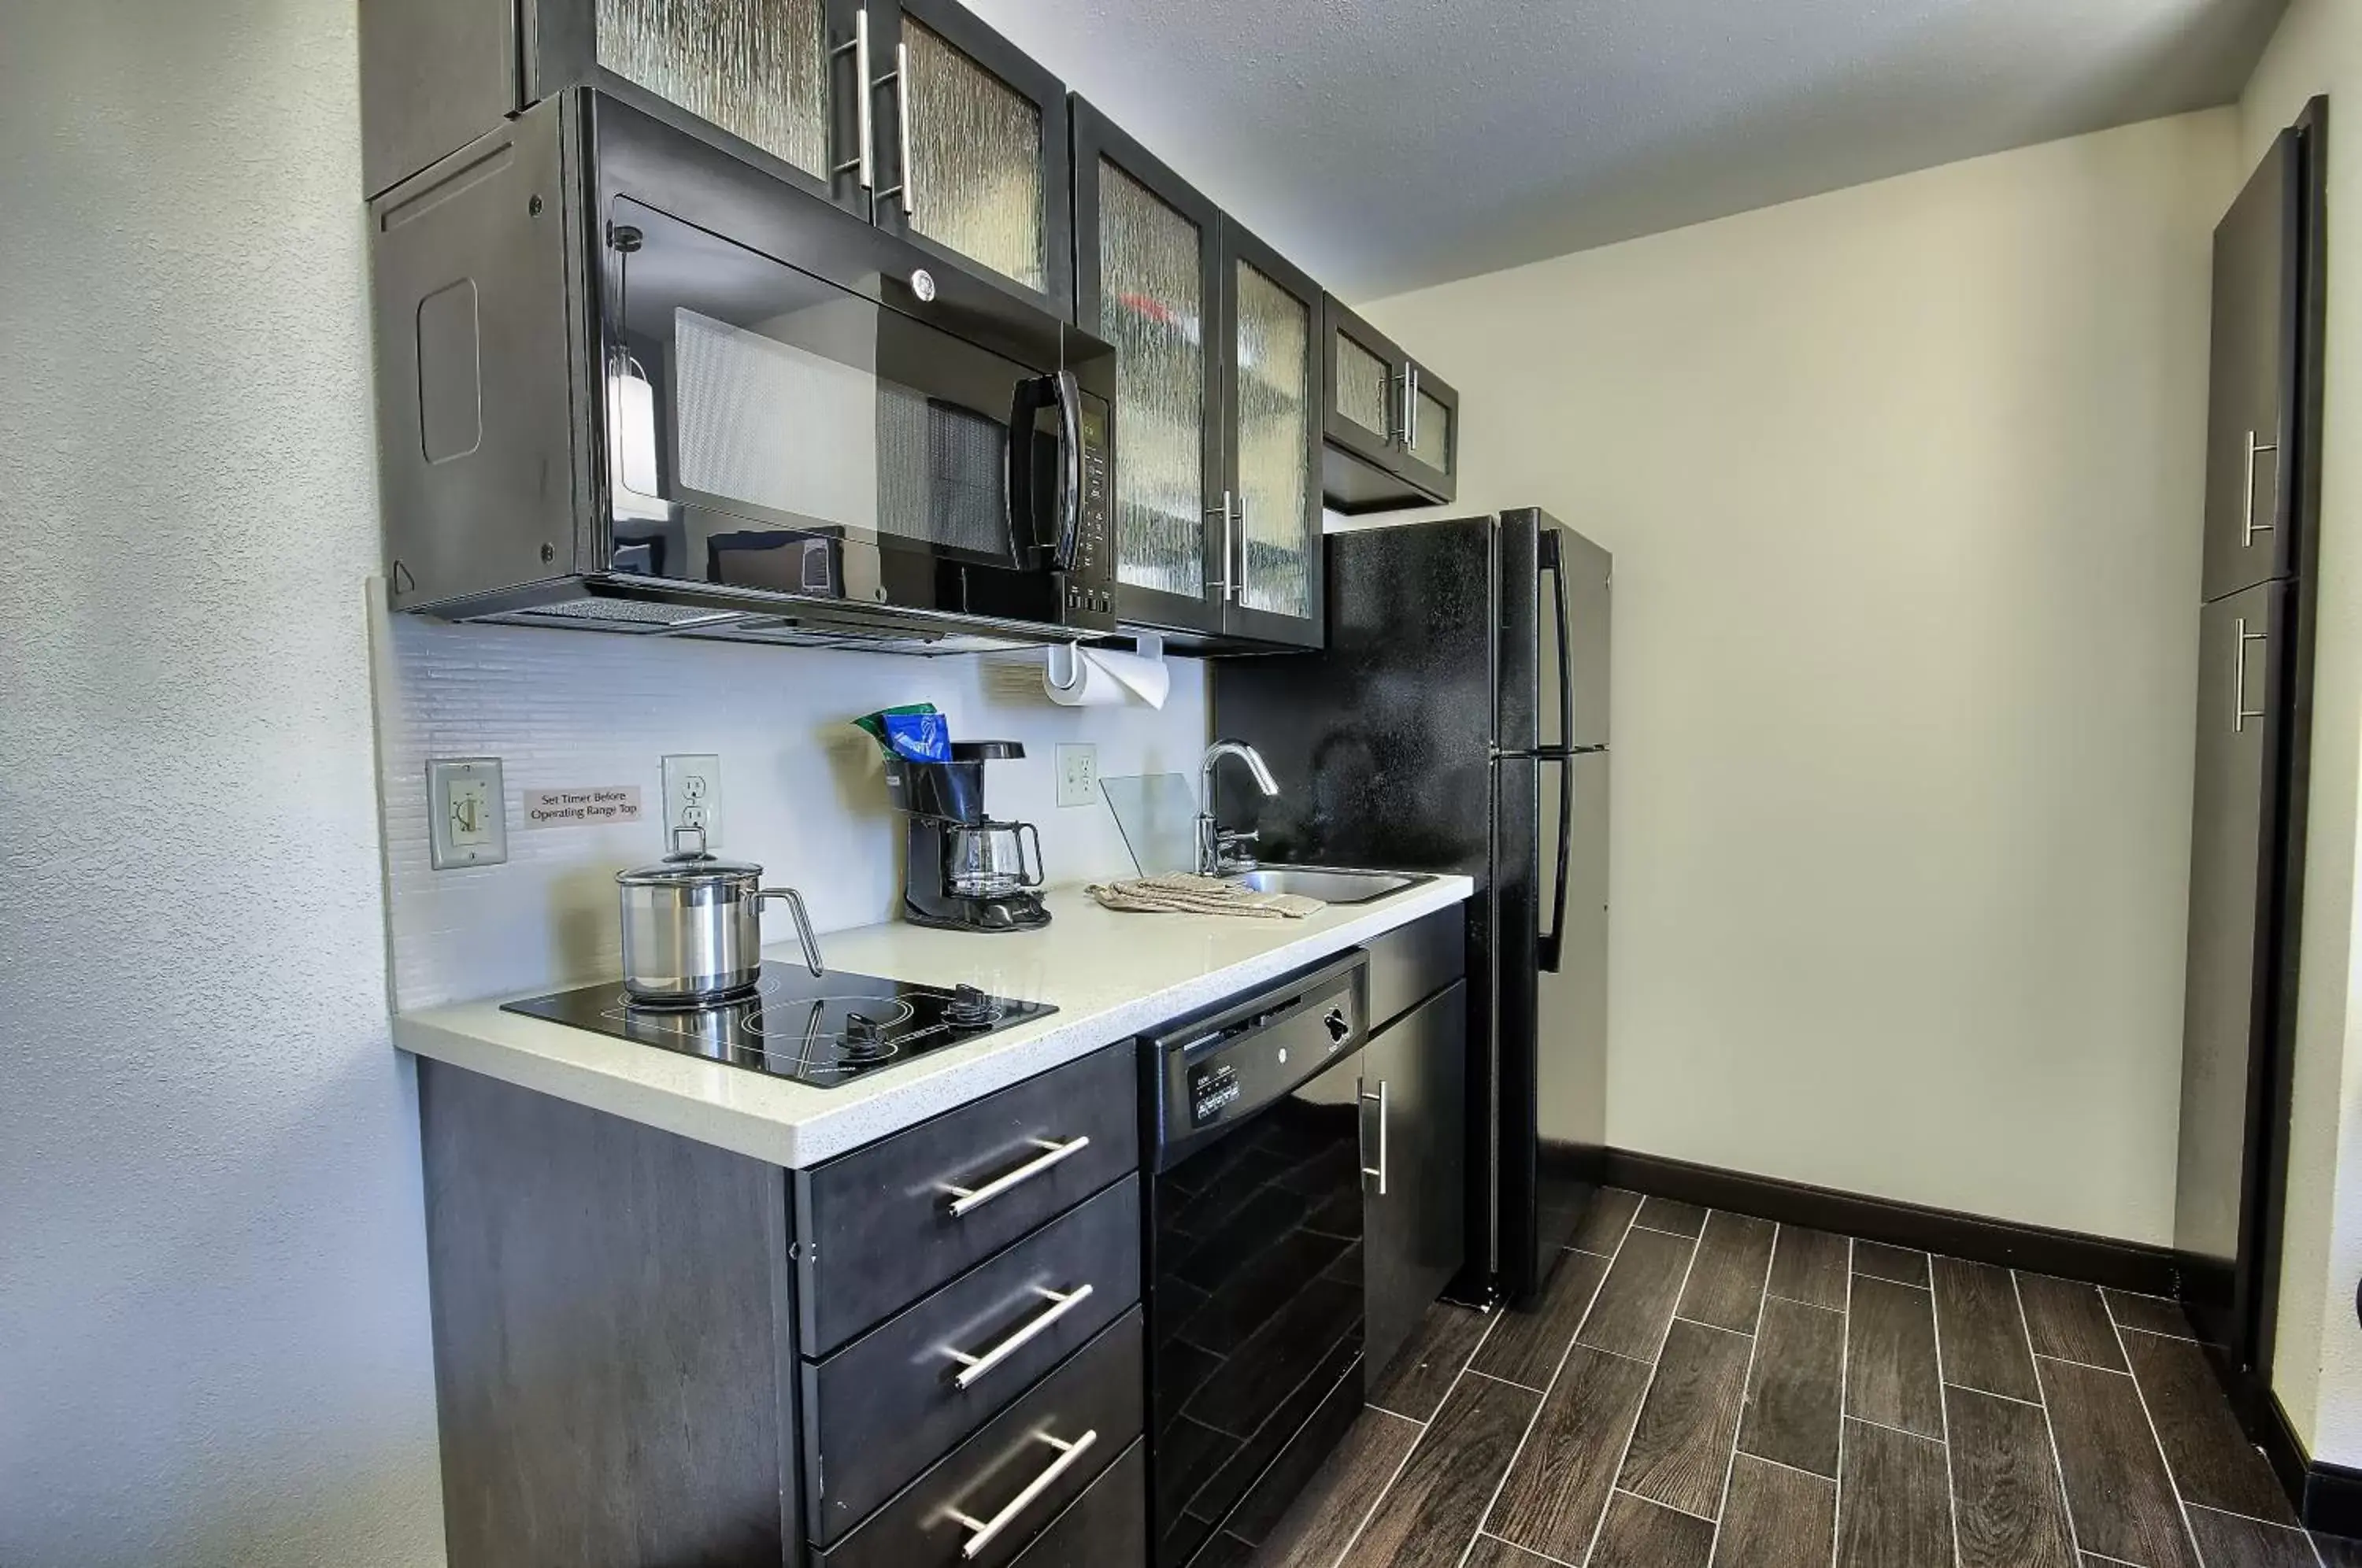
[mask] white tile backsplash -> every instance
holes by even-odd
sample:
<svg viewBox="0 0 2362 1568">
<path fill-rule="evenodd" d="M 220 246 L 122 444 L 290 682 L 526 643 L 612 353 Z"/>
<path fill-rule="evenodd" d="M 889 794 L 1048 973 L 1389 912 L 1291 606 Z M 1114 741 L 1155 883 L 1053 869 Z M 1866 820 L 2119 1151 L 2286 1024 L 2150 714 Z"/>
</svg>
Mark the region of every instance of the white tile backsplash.
<svg viewBox="0 0 2362 1568">
<path fill-rule="evenodd" d="M 1131 863 L 1106 805 L 1057 807 L 1053 746 L 1080 741 L 1097 745 L 1101 776 L 1193 770 L 1207 736 L 1202 665 L 1176 658 L 1167 707 L 1063 710 L 1041 696 L 1038 655 L 933 658 L 663 641 L 592 633 L 450 624 L 377 611 L 373 629 L 393 1004 L 401 1010 L 594 978 L 620 966 L 613 873 L 662 855 L 660 757 L 669 752 L 715 753 L 721 759 L 725 856 L 762 863 L 768 881 L 799 887 L 822 933 L 893 918 L 899 909 L 904 829 L 887 803 L 877 747 L 848 721 L 889 704 L 931 700 L 950 715 L 955 738 L 1019 740 L 1028 756 L 989 767 L 987 796 L 994 815 L 1037 823 L 1052 882 L 1129 873 Z M 499 756 L 503 763 L 510 860 L 502 866 L 436 871 L 429 866 L 424 766 L 430 756 Z M 522 822 L 521 801 L 532 790 L 636 784 L 644 793 L 644 821 L 634 825 L 530 828 Z"/>
</svg>

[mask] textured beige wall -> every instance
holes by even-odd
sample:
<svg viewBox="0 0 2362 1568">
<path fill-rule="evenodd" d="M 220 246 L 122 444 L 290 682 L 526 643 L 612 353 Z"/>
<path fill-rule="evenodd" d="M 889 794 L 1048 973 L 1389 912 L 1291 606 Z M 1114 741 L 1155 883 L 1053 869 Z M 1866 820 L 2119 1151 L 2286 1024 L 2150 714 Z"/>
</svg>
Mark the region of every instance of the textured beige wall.
<svg viewBox="0 0 2362 1568">
<path fill-rule="evenodd" d="M 1618 1146 L 1906 1200 L 2161 1244 L 2172 1235 L 2212 228 L 2234 187 L 2232 113 L 2215 110 L 2007 153 L 1388 300 L 1370 311 L 1464 394 L 1466 509 L 1540 503 L 1617 555 L 1608 1137 Z"/>
<path fill-rule="evenodd" d="M 377 555 L 351 0 L 13 0 L 0 8 L 0 1558 L 12 1568 L 297 1568 L 435 1564 L 443 1555 L 413 1106 L 388 1037 L 363 587 Z"/>
<path fill-rule="evenodd" d="M 2275 1391 L 2317 1460 L 2362 1466 L 2362 1334 L 2355 1315 L 2355 1283 L 2362 1266 L 2362 1021 L 2354 1011 L 2356 859 L 2358 763 L 2362 763 L 2362 455 L 2351 435 L 2362 381 L 2362 149 L 2347 127 L 2362 107 L 2362 6 L 2350 0 L 2294 0 L 2240 105 L 2241 168 L 2251 168 L 2314 94 L 2344 95 L 2332 111 L 2328 381 L 2315 662 L 2315 700 L 2297 1040 Z"/>
</svg>

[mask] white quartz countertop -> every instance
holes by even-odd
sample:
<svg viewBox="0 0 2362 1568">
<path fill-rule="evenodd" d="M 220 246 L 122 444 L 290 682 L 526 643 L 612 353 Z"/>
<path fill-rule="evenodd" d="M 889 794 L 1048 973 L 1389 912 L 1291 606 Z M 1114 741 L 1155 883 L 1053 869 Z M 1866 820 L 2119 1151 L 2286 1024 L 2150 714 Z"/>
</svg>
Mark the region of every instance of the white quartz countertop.
<svg viewBox="0 0 2362 1568">
<path fill-rule="evenodd" d="M 945 932 L 893 922 L 827 934 L 822 946 L 830 967 L 945 988 L 966 981 L 998 996 L 1053 1003 L 1056 1013 L 823 1089 L 500 1009 L 503 998 L 394 1015 L 392 1030 L 399 1048 L 783 1166 L 807 1167 L 1365 942 L 1473 895 L 1469 878 L 1439 877 L 1365 905 L 1332 905 L 1302 921 L 1115 912 L 1099 908 L 1078 886 L 1049 891 L 1053 922 L 1038 932 L 988 934 Z M 800 963 L 792 943 L 766 948 L 767 956 Z"/>
</svg>

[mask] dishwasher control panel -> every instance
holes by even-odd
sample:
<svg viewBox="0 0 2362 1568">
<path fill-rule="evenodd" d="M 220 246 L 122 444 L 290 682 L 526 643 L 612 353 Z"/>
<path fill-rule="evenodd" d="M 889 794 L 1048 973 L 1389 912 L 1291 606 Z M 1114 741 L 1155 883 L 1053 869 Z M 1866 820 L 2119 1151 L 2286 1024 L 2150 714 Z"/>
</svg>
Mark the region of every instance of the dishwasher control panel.
<svg viewBox="0 0 2362 1568">
<path fill-rule="evenodd" d="M 1149 1134 L 1161 1149 L 1182 1144 L 1200 1133 L 1252 1117 L 1361 1048 L 1367 1035 L 1365 956 L 1356 950 L 1288 978 L 1251 998 L 1241 999 L 1144 1040 L 1142 1063 Z"/>
</svg>

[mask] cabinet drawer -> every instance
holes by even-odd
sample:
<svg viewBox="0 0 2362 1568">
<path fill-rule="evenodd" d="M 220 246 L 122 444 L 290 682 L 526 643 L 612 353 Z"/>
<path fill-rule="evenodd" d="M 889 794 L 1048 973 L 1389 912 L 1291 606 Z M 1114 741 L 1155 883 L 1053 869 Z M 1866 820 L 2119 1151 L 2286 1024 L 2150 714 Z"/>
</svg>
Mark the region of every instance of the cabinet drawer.
<svg viewBox="0 0 2362 1568">
<path fill-rule="evenodd" d="M 1144 1442 L 1136 1442 L 1016 1560 L 1014 1568 L 1147 1568 Z"/>
<path fill-rule="evenodd" d="M 1010 1088 L 796 1176 L 802 1348 L 807 1355 L 823 1354 L 1138 1166 L 1138 1086 L 1134 1046 L 1128 1042 Z M 973 1195 L 955 1214 L 955 1187 Z"/>
<path fill-rule="evenodd" d="M 807 1469 L 815 1538 L 831 1541 L 1025 1392 L 1033 1382 L 1132 1306 L 1139 1294 L 1141 1206 L 1136 1173 L 951 1283 L 827 1359 L 803 1367 Z M 953 1353 L 983 1359 L 970 1365 Z"/>
<path fill-rule="evenodd" d="M 993 1568 L 1015 1559 L 1034 1535 L 1087 1487 L 1142 1431 L 1144 1397 L 1142 1313 L 1136 1307 L 819 1559 L 822 1568 Z M 997 1525 L 989 1540 L 970 1557 L 962 1553 L 977 1531 Z"/>
</svg>

